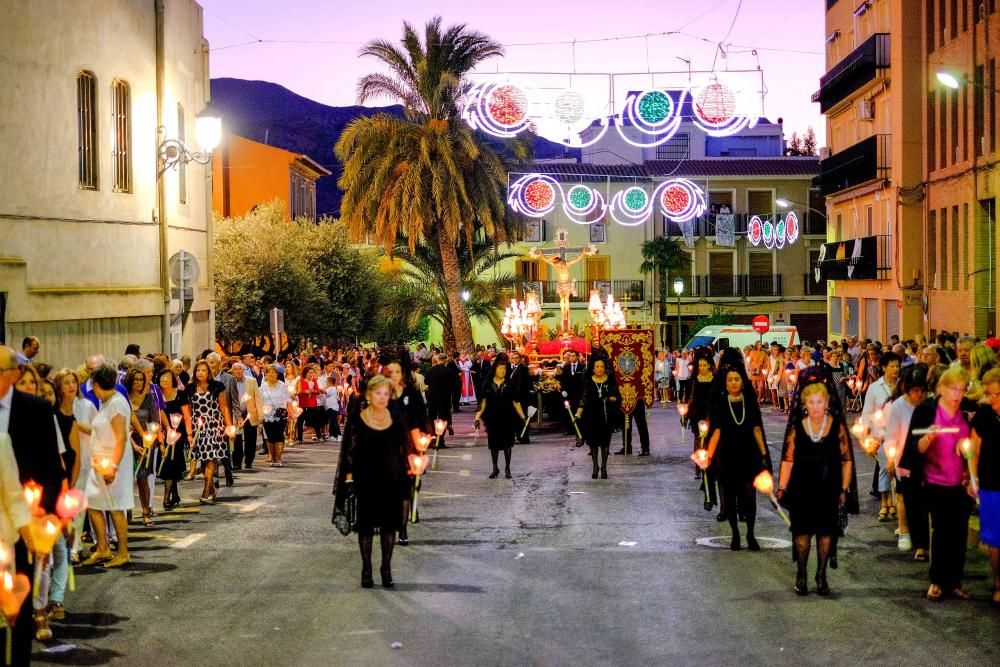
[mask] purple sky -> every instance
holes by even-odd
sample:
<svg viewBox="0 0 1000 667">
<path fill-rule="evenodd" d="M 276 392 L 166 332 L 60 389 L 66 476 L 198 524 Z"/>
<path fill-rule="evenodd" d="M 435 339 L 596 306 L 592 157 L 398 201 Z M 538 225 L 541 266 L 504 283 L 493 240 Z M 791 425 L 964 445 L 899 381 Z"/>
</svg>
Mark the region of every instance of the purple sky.
<svg viewBox="0 0 1000 667">
<path fill-rule="evenodd" d="M 737 17 L 738 0 L 636 0 L 632 2 L 509 0 L 503 3 L 462 0 L 371 0 L 367 2 L 332 0 L 199 0 L 205 9 L 205 34 L 211 45 L 211 76 L 264 80 L 278 83 L 301 95 L 329 105 L 355 104 L 355 85 L 358 77 L 377 68 L 374 62 L 356 57 L 362 43 L 375 37 L 398 41 L 404 19 L 420 27 L 434 14 L 441 14 L 446 24 L 463 22 L 507 45 L 507 55 L 499 65 L 501 71 L 573 71 L 573 48 L 570 44 L 518 45 L 523 43 L 576 41 L 576 71 L 643 72 L 651 71 L 687 70 L 678 57 L 691 60 L 693 69 L 711 70 L 717 43 L 722 39 L 727 57 L 717 56 L 716 69 L 755 69 L 759 63 L 767 90 L 763 110 L 770 119 L 785 118 L 786 136 L 812 125 L 822 147 L 826 130 L 817 105 L 809 101 L 825 68 L 823 53 L 824 8 L 822 0 L 743 0 Z M 676 31 L 687 34 L 590 42 L 584 40 Z M 288 42 L 234 46 L 257 39 Z M 491 62 L 487 71 L 495 71 L 497 65 Z M 725 37 L 736 16 L 730 36 Z"/>
</svg>

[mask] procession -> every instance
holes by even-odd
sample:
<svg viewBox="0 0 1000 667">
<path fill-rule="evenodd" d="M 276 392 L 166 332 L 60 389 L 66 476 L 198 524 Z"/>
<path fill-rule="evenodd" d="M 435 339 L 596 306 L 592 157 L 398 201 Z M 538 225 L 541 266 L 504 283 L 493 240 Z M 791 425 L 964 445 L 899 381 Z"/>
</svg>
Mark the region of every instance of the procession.
<svg viewBox="0 0 1000 667">
<path fill-rule="evenodd" d="M 252 0 L 0 0 L 0 75 L 10 89 L 0 112 L 0 374 L 0 665 L 664 665 L 998 663 L 1000 657 L 1000 272 L 994 63 L 1000 15 L 993 3 L 882 0 L 661 2 L 614 8 L 592 2 L 424 7 L 396 0 L 373 6 Z"/>
</svg>

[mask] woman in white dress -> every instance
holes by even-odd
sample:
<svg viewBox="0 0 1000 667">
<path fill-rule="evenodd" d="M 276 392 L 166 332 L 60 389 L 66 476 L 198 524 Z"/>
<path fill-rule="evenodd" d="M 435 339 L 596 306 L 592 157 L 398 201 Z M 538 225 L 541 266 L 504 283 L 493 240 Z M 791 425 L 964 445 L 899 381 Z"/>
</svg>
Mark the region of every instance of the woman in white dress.
<svg viewBox="0 0 1000 667">
<path fill-rule="evenodd" d="M 117 373 L 114 367 L 105 363 L 92 373 L 93 392 L 102 405 L 92 422 L 91 446 L 92 468 L 87 482 L 88 514 L 97 543 L 95 552 L 82 563 L 86 566 L 103 563 L 106 568 L 121 567 L 129 562 L 127 511 L 133 509 L 133 461 L 132 448 L 128 445 L 131 411 L 128 400 L 116 391 Z M 118 552 L 113 556 L 108 543 L 105 512 L 109 512 L 118 540 Z"/>
</svg>

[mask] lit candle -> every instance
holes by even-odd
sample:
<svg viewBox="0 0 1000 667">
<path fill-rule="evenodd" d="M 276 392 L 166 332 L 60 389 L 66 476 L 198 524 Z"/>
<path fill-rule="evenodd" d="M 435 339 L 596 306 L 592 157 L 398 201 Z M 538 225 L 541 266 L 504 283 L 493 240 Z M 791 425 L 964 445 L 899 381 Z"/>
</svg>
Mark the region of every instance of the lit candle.
<svg viewBox="0 0 1000 667">
<path fill-rule="evenodd" d="M 421 454 L 427 450 L 429 446 L 430 442 L 430 437 L 425 434 L 421 434 L 418 439 L 418 443 L 416 446 L 418 450 Z"/>
<path fill-rule="evenodd" d="M 154 436 L 159 433 L 160 425 L 155 422 L 150 422 L 147 426 L 147 431 L 154 435 Z"/>
<path fill-rule="evenodd" d="M 851 425 L 850 430 L 851 432 L 856 438 L 861 439 L 864 435 L 866 429 L 860 417 Z"/>
<path fill-rule="evenodd" d="M 3 571 L 3 588 L 6 593 L 10 593 L 13 591 L 14 581 L 12 574 L 8 571 Z"/>
<path fill-rule="evenodd" d="M 42 487 L 34 481 L 28 481 L 23 487 L 22 491 L 26 502 L 29 508 L 32 513 L 37 513 L 42 495 Z"/>
<path fill-rule="evenodd" d="M 698 428 L 700 436 L 703 440 L 706 437 L 709 429 L 709 422 L 706 420 L 700 420 L 698 423 Z"/>
<path fill-rule="evenodd" d="M 5 570 L 9 568 L 12 562 L 12 551 L 8 545 L 0 541 L 0 570 Z"/>
<path fill-rule="evenodd" d="M 60 519 L 67 523 L 71 521 L 82 511 L 86 508 L 87 502 L 86 496 L 79 490 L 74 488 L 70 488 L 63 491 L 57 500 L 56 507 L 56 512 Z"/>
<path fill-rule="evenodd" d="M 435 419 L 434 423 L 436 435 L 440 437 L 444 434 L 447 426 L 447 421 L 442 419 Z"/>
<path fill-rule="evenodd" d="M 703 470 L 707 469 L 708 465 L 708 457 L 707 450 L 703 449 L 698 449 L 690 457 L 699 468 Z"/>
<path fill-rule="evenodd" d="M 175 429 L 178 428 L 183 418 L 183 415 L 179 413 L 174 413 L 176 414 L 171 414 L 170 419 L 171 426 Z"/>
<path fill-rule="evenodd" d="M 763 471 L 754 478 L 753 484 L 756 490 L 769 496 L 773 494 L 773 476 L 767 471 Z"/>
<path fill-rule="evenodd" d="M 874 455 L 874 454 L 878 448 L 879 443 L 875 438 L 870 436 L 864 438 L 861 443 L 863 450 L 869 455 Z"/>
<path fill-rule="evenodd" d="M 678 405 L 677 409 L 679 413 L 682 418 L 687 416 L 688 410 L 688 405 L 683 403 Z"/>
<path fill-rule="evenodd" d="M 237 429 L 236 425 L 230 425 L 226 430 L 226 434 L 230 439 L 234 439 L 237 433 Z"/>
</svg>

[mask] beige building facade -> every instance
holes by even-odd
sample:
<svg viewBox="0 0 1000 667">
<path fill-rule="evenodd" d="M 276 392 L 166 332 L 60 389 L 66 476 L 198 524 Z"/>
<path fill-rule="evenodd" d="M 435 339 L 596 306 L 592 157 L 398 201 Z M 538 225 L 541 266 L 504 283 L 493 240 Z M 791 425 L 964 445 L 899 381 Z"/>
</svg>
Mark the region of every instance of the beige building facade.
<svg viewBox="0 0 1000 667">
<path fill-rule="evenodd" d="M 160 174 L 159 146 L 163 139 L 179 139 L 194 149 L 195 120 L 209 99 L 208 46 L 202 35 L 202 8 L 192 0 L 104 1 L 54 0 L 42 3 L 0 0 L 0 39 L 6 56 L 0 60 L 0 76 L 7 92 L 0 101 L 0 142 L 6 153 L 0 168 L 0 336 L 15 347 L 29 334 L 42 341 L 38 360 L 57 365 L 76 365 L 95 351 L 117 359 L 128 343 L 140 343 L 143 352 L 193 353 L 210 346 L 214 326 L 211 272 L 211 168 L 192 162 Z M 187 260 L 188 294 L 172 293 L 170 259 L 183 251 Z"/>
</svg>

